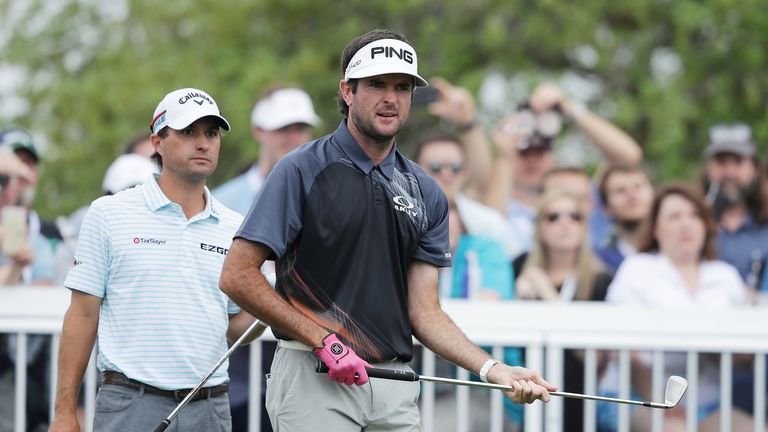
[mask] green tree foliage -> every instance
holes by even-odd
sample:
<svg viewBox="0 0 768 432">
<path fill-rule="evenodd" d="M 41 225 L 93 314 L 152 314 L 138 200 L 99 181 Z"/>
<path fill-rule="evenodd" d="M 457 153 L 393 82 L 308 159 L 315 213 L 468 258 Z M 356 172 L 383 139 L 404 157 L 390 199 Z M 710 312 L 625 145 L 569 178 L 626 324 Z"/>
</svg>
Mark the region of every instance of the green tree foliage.
<svg viewBox="0 0 768 432">
<path fill-rule="evenodd" d="M 489 71 L 538 77 L 555 76 L 570 72 L 600 83 L 600 96 L 589 102 L 595 108 L 611 106 L 609 117 L 639 140 L 659 180 L 695 175 L 708 126 L 715 122 L 741 120 L 752 125 L 761 144 L 768 135 L 766 119 L 768 12 L 760 0 L 586 0 L 572 3 L 559 0 L 436 0 L 317 2 L 306 0 L 192 0 L 105 2 L 92 1 L 0 0 L 0 18 L 9 33 L 1 61 L 23 67 L 27 75 L 19 90 L 30 108 L 13 121 L 46 136 L 52 147 L 47 153 L 38 206 L 43 214 L 50 216 L 67 212 L 98 196 L 103 172 L 131 135 L 147 129 L 155 104 L 167 91 L 184 86 L 201 87 L 214 95 L 234 128 L 224 139 L 220 167 L 211 183 L 223 182 L 259 153 L 250 133 L 249 117 L 253 102 L 262 91 L 275 84 L 300 84 L 312 94 L 324 124 L 317 133 L 333 130 L 340 118 L 333 101 L 340 77 L 339 52 L 351 38 L 372 28 L 388 28 L 405 33 L 419 51 L 422 76 L 440 75 L 476 91 Z"/>
</svg>

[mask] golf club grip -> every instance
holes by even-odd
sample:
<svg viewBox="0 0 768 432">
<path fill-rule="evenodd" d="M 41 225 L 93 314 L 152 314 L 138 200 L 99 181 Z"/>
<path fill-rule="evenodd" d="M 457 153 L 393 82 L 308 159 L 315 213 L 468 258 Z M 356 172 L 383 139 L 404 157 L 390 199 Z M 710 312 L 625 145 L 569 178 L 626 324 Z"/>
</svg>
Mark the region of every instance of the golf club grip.
<svg viewBox="0 0 768 432">
<path fill-rule="evenodd" d="M 365 368 L 369 378 L 377 378 L 402 381 L 419 381 L 419 375 L 413 372 L 394 370 L 379 368 Z M 329 370 L 327 366 L 322 362 L 318 362 L 315 370 L 319 373 L 327 373 Z"/>
<path fill-rule="evenodd" d="M 170 424 L 170 422 L 168 419 L 164 419 L 154 430 L 153 432 L 161 432 L 165 431 Z"/>
</svg>

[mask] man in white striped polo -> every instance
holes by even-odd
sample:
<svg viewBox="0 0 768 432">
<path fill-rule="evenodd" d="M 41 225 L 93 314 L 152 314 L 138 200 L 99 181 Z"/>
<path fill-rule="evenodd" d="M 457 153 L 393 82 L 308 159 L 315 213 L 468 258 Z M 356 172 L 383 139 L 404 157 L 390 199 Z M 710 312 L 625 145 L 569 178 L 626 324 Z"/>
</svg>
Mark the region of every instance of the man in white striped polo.
<svg viewBox="0 0 768 432">
<path fill-rule="evenodd" d="M 227 339 L 236 340 L 254 319 L 240 310 L 218 288 L 219 274 L 233 236 L 242 221 L 242 216 L 226 208 L 211 196 L 204 182 L 216 168 L 221 141 L 221 130 L 231 129 L 212 97 L 201 90 L 186 88 L 171 92 L 158 104 L 150 127 L 155 159 L 161 167 L 161 174 L 147 179 L 143 184 L 93 202 L 83 221 L 77 251 L 64 285 L 72 291 L 72 299 L 63 324 L 53 431 L 80 431 L 75 409 L 77 394 L 97 334 L 99 340 L 97 362 L 101 377 L 93 431 L 150 431 L 166 417 L 227 350 Z M 226 363 L 207 381 L 206 386 L 176 418 L 170 430 L 203 431 L 231 429 L 227 389 Z"/>
</svg>

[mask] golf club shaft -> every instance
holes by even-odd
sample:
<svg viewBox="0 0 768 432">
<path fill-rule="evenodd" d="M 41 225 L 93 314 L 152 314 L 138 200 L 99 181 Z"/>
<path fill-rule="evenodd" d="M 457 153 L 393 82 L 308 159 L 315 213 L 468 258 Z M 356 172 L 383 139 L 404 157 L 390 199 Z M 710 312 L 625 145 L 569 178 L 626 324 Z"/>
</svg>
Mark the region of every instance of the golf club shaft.
<svg viewBox="0 0 768 432">
<path fill-rule="evenodd" d="M 366 368 L 369 377 L 394 380 L 407 381 L 425 381 L 490 389 L 494 389 L 508 391 L 514 391 L 514 387 L 496 384 L 430 376 L 419 375 L 413 372 L 376 368 Z M 579 399 L 584 399 L 608 402 L 644 406 L 654 408 L 667 409 L 671 407 L 661 403 L 648 402 L 623 399 L 557 391 L 550 391 L 549 394 L 556 396 Z M 323 373 L 327 373 L 328 369 L 322 362 L 317 366 L 317 371 Z"/>
<path fill-rule="evenodd" d="M 200 390 L 210 378 L 241 344 L 258 328 L 266 328 L 267 326 L 257 319 L 245 331 L 231 346 L 225 354 L 213 367 L 209 372 L 193 390 L 189 392 L 186 396 L 176 407 L 167 418 L 162 421 L 155 429 L 154 432 L 161 432 L 165 430 L 180 411 Z"/>
</svg>

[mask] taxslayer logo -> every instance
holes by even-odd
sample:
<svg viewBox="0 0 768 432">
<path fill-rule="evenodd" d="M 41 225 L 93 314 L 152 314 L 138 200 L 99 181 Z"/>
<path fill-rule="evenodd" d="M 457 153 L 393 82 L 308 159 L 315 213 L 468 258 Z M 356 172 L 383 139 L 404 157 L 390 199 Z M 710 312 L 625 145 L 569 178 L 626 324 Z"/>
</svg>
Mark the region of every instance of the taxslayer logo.
<svg viewBox="0 0 768 432">
<path fill-rule="evenodd" d="M 135 244 L 146 244 L 161 245 L 165 245 L 167 242 L 167 240 L 158 239 L 151 237 L 147 238 L 143 237 L 135 237 L 131 240 Z"/>
<path fill-rule="evenodd" d="M 341 344 L 337 343 L 333 343 L 330 348 L 331 352 L 335 355 L 340 355 L 343 351 Z"/>
<path fill-rule="evenodd" d="M 400 195 L 402 196 L 397 196 L 393 197 L 393 202 L 395 203 L 394 208 L 396 211 L 400 211 L 407 214 L 411 217 L 416 217 L 417 213 L 414 209 L 415 205 L 410 198 Z"/>
<path fill-rule="evenodd" d="M 383 55 L 388 58 L 392 58 L 396 57 L 399 59 L 404 61 L 409 64 L 413 64 L 413 53 L 405 48 L 398 49 L 393 47 L 387 46 L 381 46 L 377 47 L 372 47 L 370 53 L 372 59 L 379 55 Z"/>
</svg>

